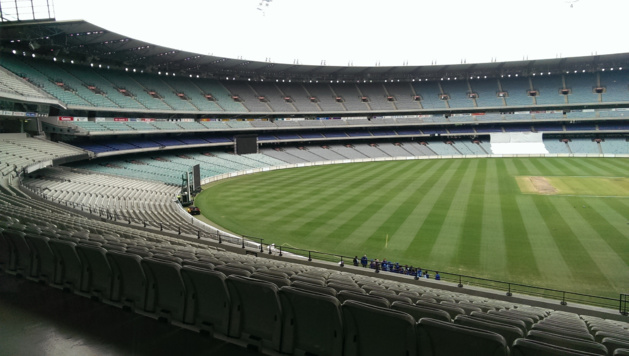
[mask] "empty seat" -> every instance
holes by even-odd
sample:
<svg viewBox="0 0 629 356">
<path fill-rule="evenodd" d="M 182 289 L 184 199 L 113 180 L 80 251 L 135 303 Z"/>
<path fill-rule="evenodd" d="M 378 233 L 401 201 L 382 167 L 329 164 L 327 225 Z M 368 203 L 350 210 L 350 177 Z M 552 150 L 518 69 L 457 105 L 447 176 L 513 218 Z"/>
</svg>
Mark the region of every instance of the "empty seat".
<svg viewBox="0 0 629 356">
<path fill-rule="evenodd" d="M 493 315 L 491 314 L 496 315 L 513 319 L 520 320 L 524 322 L 527 330 L 530 330 L 533 325 L 535 322 L 532 318 L 525 316 L 523 316 L 520 314 L 507 313 L 506 311 L 501 310 L 499 311 L 490 311 L 486 314 Z"/>
<path fill-rule="evenodd" d="M 301 281 L 316 285 L 327 286 L 323 277 L 319 278 L 315 278 L 301 275 L 294 275 L 290 277 L 291 282 L 292 281 Z"/>
<path fill-rule="evenodd" d="M 419 354 L 427 356 L 448 356 L 455 355 L 459 356 L 492 355 L 509 355 L 509 349 L 504 337 L 494 332 L 427 318 L 422 318 L 417 325 L 417 331 L 419 346 Z"/>
<path fill-rule="evenodd" d="M 574 350 L 588 352 L 603 355 L 607 355 L 608 351 L 606 347 L 599 343 L 592 341 L 555 334 L 548 333 L 537 330 L 530 330 L 526 338 L 528 339 L 541 342 Z"/>
<path fill-rule="evenodd" d="M 264 348 L 268 348 L 275 351 L 280 351 L 280 346 L 282 321 L 281 308 L 278 295 L 278 288 L 274 283 L 236 275 L 229 275 L 226 282 L 231 299 L 230 335 L 240 338 L 249 344 Z"/>
<path fill-rule="evenodd" d="M 366 294 L 364 290 L 361 288 L 355 285 L 339 283 L 335 282 L 329 282 L 328 284 L 327 282 L 327 287 L 332 288 L 339 292 L 342 290 L 352 291 L 358 293 L 362 294 Z"/>
<path fill-rule="evenodd" d="M 252 274 L 251 273 L 251 278 L 256 278 L 256 279 L 268 281 L 273 283 L 280 288 L 285 286 L 289 286 L 291 283 L 289 279 L 285 277 L 281 277 L 273 275 L 266 274 L 266 271 L 262 272 L 256 272 Z"/>
<path fill-rule="evenodd" d="M 615 350 L 620 349 L 629 349 L 629 338 L 619 339 L 621 338 L 610 337 L 606 337 L 602 339 L 602 343 L 608 350 L 611 353 L 615 352 Z"/>
<path fill-rule="evenodd" d="M 458 315 L 454 321 L 457 324 L 476 328 L 497 333 L 504 337 L 507 343 L 507 345 L 511 345 L 516 339 L 524 337 L 522 330 L 514 326 L 499 323 L 494 321 L 484 320 L 477 319 L 473 317 L 465 315 Z"/>
<path fill-rule="evenodd" d="M 56 258 L 48 242 L 50 239 L 46 236 L 31 234 L 26 234 L 25 237 L 26 241 L 30 244 L 33 254 L 32 276 L 40 281 L 48 283 L 53 283 L 55 275 L 56 263 Z"/>
<path fill-rule="evenodd" d="M 574 350 L 537 341 L 522 338 L 515 340 L 511 348 L 511 356 L 597 356 L 598 354 Z"/>
<path fill-rule="evenodd" d="M 407 313 L 414 317 L 418 321 L 422 318 L 426 317 L 439 320 L 447 321 L 451 321 L 449 313 L 443 310 L 436 309 L 424 306 L 415 305 L 406 303 L 404 302 L 396 301 L 391 304 L 391 309 L 402 311 Z"/>
<path fill-rule="evenodd" d="M 201 268 L 194 266 L 184 265 L 180 272 L 187 291 L 186 302 L 185 323 L 194 325 L 202 330 L 212 333 L 218 333 L 223 335 L 227 335 L 229 331 L 229 318 L 231 306 L 231 302 L 225 281 L 226 277 L 222 272 Z"/>
<path fill-rule="evenodd" d="M 138 255 L 116 251 L 107 251 L 106 255 L 112 270 L 112 289 L 111 300 L 122 304 L 128 307 L 140 310 L 144 310 L 146 299 L 146 293 L 147 285 L 145 272 L 141 265 L 142 258 Z"/>
<path fill-rule="evenodd" d="M 181 266 L 175 262 L 162 260 L 151 258 L 145 258 L 140 262 L 143 268 L 147 279 L 147 294 L 145 308 L 146 311 L 154 313 L 161 317 L 165 317 L 174 321 L 183 322 L 184 314 L 186 291 L 180 272 Z"/>
<path fill-rule="evenodd" d="M 326 287 L 318 285 L 316 285 L 301 281 L 293 281 L 291 285 L 292 287 L 297 288 L 304 290 L 313 291 L 319 293 L 330 295 L 336 297 L 337 293 L 333 288 Z"/>
<path fill-rule="evenodd" d="M 450 318 L 452 319 L 456 318 L 456 316 L 461 314 L 465 314 L 465 311 L 463 309 L 453 305 L 449 304 L 439 304 L 420 300 L 416 302 L 416 305 L 424 306 L 438 309 L 443 310 L 449 313 L 450 314 Z"/>
<path fill-rule="evenodd" d="M 107 250 L 101 247 L 78 244 L 76 248 L 79 258 L 81 259 L 83 271 L 82 275 L 81 290 L 86 292 L 93 296 L 107 300 L 111 298 L 112 280 L 112 270 L 106 256 Z"/>
<path fill-rule="evenodd" d="M 343 303 L 348 300 L 352 300 L 359 301 L 376 306 L 388 308 L 390 304 L 387 299 L 383 298 L 384 297 L 363 294 L 357 293 L 350 291 L 341 291 L 337 293 L 337 297 L 341 303 Z"/>
<path fill-rule="evenodd" d="M 283 315 L 282 352 L 294 354 L 331 355 L 341 355 L 343 344 L 343 331 L 341 311 L 341 304 L 334 296 L 313 292 L 291 287 L 282 287 L 279 292 Z"/>
<path fill-rule="evenodd" d="M 474 318 L 485 320 L 493 321 L 517 327 L 521 330 L 524 335 L 528 332 L 525 322 L 520 320 L 495 314 L 486 314 L 482 312 L 472 312 L 470 316 Z"/>
<path fill-rule="evenodd" d="M 372 305 L 353 300 L 347 300 L 342 306 L 345 339 L 344 356 L 364 356 L 399 355 L 412 356 L 417 355 L 417 341 L 415 331 L 415 319 L 410 315 L 400 311 Z"/>
<path fill-rule="evenodd" d="M 83 270 L 81 261 L 76 251 L 76 244 L 73 242 L 62 240 L 51 239 L 48 242 L 55 256 L 56 265 L 54 283 L 60 285 L 64 288 L 67 288 L 78 291 L 80 290 Z"/>
<path fill-rule="evenodd" d="M 223 273 L 228 276 L 231 275 L 235 275 L 247 277 L 251 275 L 251 272 L 247 271 L 247 270 L 226 265 L 217 265 L 214 269 Z"/>
<path fill-rule="evenodd" d="M 594 337 L 586 331 L 576 331 L 572 329 L 563 328 L 554 326 L 537 323 L 532 326 L 531 330 L 538 330 L 546 332 L 565 336 L 582 339 L 590 341 L 594 341 Z"/>
<path fill-rule="evenodd" d="M 380 292 L 381 291 L 373 291 L 368 294 L 376 296 L 380 296 L 386 299 L 391 303 L 398 301 L 407 303 L 412 304 L 412 300 L 409 297 L 398 295 L 394 293 L 393 294 Z"/>
<path fill-rule="evenodd" d="M 32 252 L 30 247 L 25 240 L 25 233 L 20 231 L 12 230 L 13 229 L 3 231 L 3 235 L 7 240 L 10 252 L 9 253 L 9 262 L 7 267 L 7 271 L 29 277 L 31 274 Z"/>
</svg>

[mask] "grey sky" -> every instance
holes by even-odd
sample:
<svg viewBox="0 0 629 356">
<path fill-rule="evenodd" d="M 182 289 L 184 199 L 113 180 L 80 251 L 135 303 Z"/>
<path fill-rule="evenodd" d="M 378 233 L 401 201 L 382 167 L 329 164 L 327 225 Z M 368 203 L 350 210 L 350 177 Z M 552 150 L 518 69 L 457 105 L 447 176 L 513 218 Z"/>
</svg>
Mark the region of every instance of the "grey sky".
<svg viewBox="0 0 629 356">
<path fill-rule="evenodd" d="M 83 19 L 116 32 L 142 40 L 178 49 L 220 56 L 264 61 L 268 58 L 275 62 L 309 64 L 346 65 L 351 62 L 354 66 L 391 65 L 414 65 L 459 63 L 488 62 L 495 58 L 499 61 L 548 58 L 625 52 L 629 52 L 629 47 L 623 38 L 629 0 L 474 0 L 388 0 L 384 1 L 334 0 L 274 0 L 262 11 L 258 10 L 260 0 L 187 0 L 163 2 L 142 0 L 114 0 L 102 1 L 54 0 L 57 20 Z"/>
</svg>

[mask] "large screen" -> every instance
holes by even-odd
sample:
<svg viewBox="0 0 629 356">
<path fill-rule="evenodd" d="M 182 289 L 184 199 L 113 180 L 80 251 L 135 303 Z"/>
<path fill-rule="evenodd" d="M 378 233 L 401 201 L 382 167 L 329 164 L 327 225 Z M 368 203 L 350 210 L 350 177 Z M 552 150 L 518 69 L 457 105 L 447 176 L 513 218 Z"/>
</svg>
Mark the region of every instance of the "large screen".
<svg viewBox="0 0 629 356">
<path fill-rule="evenodd" d="M 237 135 L 233 138 L 235 138 L 235 153 L 239 155 L 244 154 L 258 153 L 257 135 L 249 134 L 247 135 Z"/>
</svg>

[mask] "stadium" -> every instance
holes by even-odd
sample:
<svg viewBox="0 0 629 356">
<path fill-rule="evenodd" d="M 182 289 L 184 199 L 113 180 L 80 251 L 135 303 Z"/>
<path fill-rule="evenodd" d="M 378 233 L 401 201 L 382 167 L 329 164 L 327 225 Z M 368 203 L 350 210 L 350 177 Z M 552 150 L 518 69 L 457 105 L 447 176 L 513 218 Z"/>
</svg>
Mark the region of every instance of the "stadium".
<svg viewBox="0 0 629 356">
<path fill-rule="evenodd" d="M 7 317 L 0 327 L 3 343 L 0 354 L 166 354 L 393 355 L 629 355 L 629 244 L 629 53 L 533 60 L 412 66 L 347 66 L 290 64 L 229 58 L 183 51 L 127 37 L 86 21 L 56 21 L 48 6 L 33 6 L 29 15 L 11 10 L 19 2 L 0 2 L 0 251 L 0 312 Z"/>
</svg>

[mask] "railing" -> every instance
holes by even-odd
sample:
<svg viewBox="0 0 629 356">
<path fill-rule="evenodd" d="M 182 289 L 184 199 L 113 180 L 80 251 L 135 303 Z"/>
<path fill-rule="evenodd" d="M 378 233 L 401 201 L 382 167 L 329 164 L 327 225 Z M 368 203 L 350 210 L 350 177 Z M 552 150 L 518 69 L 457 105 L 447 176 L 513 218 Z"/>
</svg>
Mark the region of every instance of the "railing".
<svg viewBox="0 0 629 356">
<path fill-rule="evenodd" d="M 107 220 L 120 223 L 134 224 L 138 227 L 147 228 L 202 239 L 212 240 L 221 244 L 226 243 L 243 248 L 255 249 L 260 253 L 275 254 L 280 257 L 287 253 L 293 256 L 299 256 L 307 261 L 318 260 L 337 263 L 343 268 L 347 262 L 352 263 L 353 257 L 313 250 L 282 246 L 275 246 L 275 244 L 265 244 L 263 238 L 248 236 L 237 236 L 223 232 L 205 225 L 201 229 L 193 224 L 194 217 L 188 225 L 182 219 L 182 224 L 141 220 L 111 209 L 101 208 L 96 208 L 67 200 L 58 199 L 47 195 L 42 191 L 35 191 L 26 187 L 36 194 L 49 201 L 98 216 Z M 562 305 L 566 305 L 570 302 L 591 305 L 611 309 L 619 308 L 619 312 L 623 315 L 629 315 L 629 294 L 621 294 L 619 299 L 560 290 L 472 276 L 448 272 L 433 268 L 427 268 L 422 271 L 440 271 L 440 279 L 444 281 L 454 283 L 462 289 L 466 285 L 486 288 L 505 292 L 506 297 L 517 294 L 542 297 L 547 299 L 556 300 Z M 416 272 L 407 273 L 391 272 L 386 268 L 382 268 L 381 262 L 374 262 L 374 267 L 368 267 L 376 273 L 409 274 L 418 279 Z"/>
</svg>

